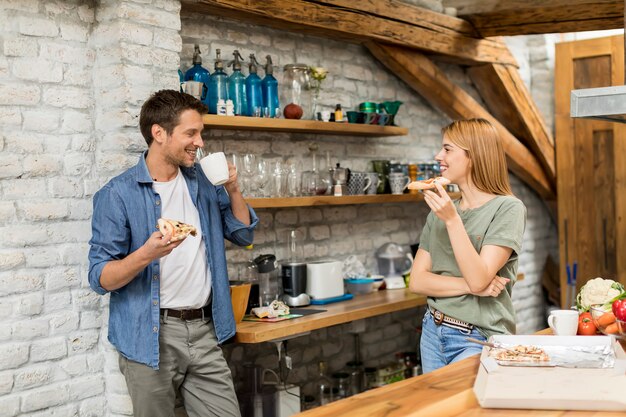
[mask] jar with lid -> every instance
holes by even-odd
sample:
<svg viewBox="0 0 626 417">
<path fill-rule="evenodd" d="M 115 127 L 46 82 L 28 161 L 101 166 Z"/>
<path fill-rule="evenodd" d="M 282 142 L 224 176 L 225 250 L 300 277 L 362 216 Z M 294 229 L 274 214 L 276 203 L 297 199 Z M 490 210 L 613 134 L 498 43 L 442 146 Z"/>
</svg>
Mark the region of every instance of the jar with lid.
<svg viewBox="0 0 626 417">
<path fill-rule="evenodd" d="M 303 112 L 303 119 L 312 119 L 312 97 L 310 71 L 309 67 L 304 64 L 288 64 L 283 67 L 283 88 L 281 102 L 287 105 L 292 103 L 300 106 Z"/>
<path fill-rule="evenodd" d="M 352 396 L 364 391 L 364 367 L 362 362 L 358 361 L 351 361 L 346 363 L 346 369 L 349 374 L 349 395 Z"/>
<path fill-rule="evenodd" d="M 349 379 L 350 375 L 345 372 L 337 372 L 332 375 L 333 385 L 336 390 L 336 396 L 333 396 L 335 400 L 339 399 L 346 398 L 351 395 L 350 392 Z"/>
<path fill-rule="evenodd" d="M 365 390 L 367 390 L 375 388 L 378 386 L 377 379 L 377 369 L 374 367 L 366 367 L 365 369 L 364 367 Z"/>
<path fill-rule="evenodd" d="M 261 306 L 268 306 L 273 301 L 278 298 L 280 291 L 278 280 L 278 271 L 276 259 L 276 256 L 272 254 L 263 254 L 265 255 L 260 255 L 254 259 L 254 262 L 257 266 L 259 285 L 259 297 Z"/>
</svg>

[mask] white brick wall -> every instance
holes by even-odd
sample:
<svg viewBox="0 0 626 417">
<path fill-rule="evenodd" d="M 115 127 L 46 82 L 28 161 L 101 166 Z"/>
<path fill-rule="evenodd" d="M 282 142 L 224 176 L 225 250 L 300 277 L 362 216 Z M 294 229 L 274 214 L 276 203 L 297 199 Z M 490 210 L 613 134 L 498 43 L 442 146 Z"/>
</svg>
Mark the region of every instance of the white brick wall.
<svg viewBox="0 0 626 417">
<path fill-rule="evenodd" d="M 190 67 L 194 42 L 201 45 L 205 66 L 212 71 L 215 48 L 221 48 L 225 59 L 238 47 L 246 59 L 252 51 L 260 58 L 269 53 L 274 58 L 277 79 L 282 80 L 282 64 L 297 62 L 326 66 L 331 70 L 321 95 L 321 105 L 330 110 L 339 102 L 349 109 L 365 99 L 405 101 L 397 121 L 411 130 L 407 138 L 371 138 L 212 131 L 206 138 L 207 149 L 241 153 L 251 151 L 271 160 L 286 159 L 309 169 L 308 144 L 316 140 L 322 156 L 329 150 L 332 161 L 360 170 L 367 169 L 369 160 L 383 157 L 400 160 L 430 159 L 440 145 L 440 127 L 449 121 L 379 64 L 360 46 L 273 30 L 205 16 L 187 15 L 181 20 L 178 0 L 102 0 L 96 3 L 77 0 L 0 0 L 0 71 L 0 232 L 3 236 L 0 252 L 0 416 L 119 416 L 132 414 L 132 406 L 117 364 L 117 354 L 106 340 L 109 301 L 87 289 L 87 258 L 92 194 L 111 177 L 134 164 L 146 144 L 138 131 L 137 118 L 141 104 L 151 91 L 178 86 L 177 69 Z M 423 204 L 390 204 L 382 206 L 322 207 L 258 211 L 261 219 L 253 253 L 232 247 L 227 249 L 232 278 L 236 278 L 238 265 L 257 254 L 267 252 L 284 255 L 284 232 L 297 225 L 306 235 L 305 251 L 315 258 L 356 254 L 369 268 L 375 268 L 371 253 L 387 240 L 405 244 L 417 241 L 428 209 Z M 514 178 L 514 189 L 530 209 L 524 254 L 520 257 L 520 268 L 527 280 L 517 285 L 514 300 L 523 332 L 543 327 L 539 278 L 545 253 L 556 250 L 554 226 L 537 196 Z M 336 326 L 289 342 L 289 351 L 298 366 L 292 371 L 292 380 L 304 384 L 306 392 L 320 356 L 327 356 L 332 370 L 340 369 L 352 356 L 353 339 L 348 326 Z M 419 322 L 419 312 L 406 311 L 367 320 L 361 339 L 363 357 L 373 366 L 390 360 L 394 352 L 413 348 L 416 342 L 415 327 Z M 549 111 L 550 63 L 540 36 L 527 41 L 530 72 L 527 78 L 542 110 Z M 267 367 L 275 367 L 275 349 L 265 344 L 257 346 L 229 346 L 226 350 L 238 379 L 241 363 L 250 358 Z M 448 75 L 477 97 L 462 69 L 454 65 L 441 65 Z M 421 0 L 420 5 L 440 10 L 440 0 Z"/>
</svg>

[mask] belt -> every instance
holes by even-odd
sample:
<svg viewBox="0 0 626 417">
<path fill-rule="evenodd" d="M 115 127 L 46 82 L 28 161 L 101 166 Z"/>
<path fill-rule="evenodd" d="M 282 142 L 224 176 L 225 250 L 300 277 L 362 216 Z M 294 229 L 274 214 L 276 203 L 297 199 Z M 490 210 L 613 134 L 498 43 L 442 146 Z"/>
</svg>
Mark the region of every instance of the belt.
<svg viewBox="0 0 626 417">
<path fill-rule="evenodd" d="M 438 325 L 443 325 L 457 329 L 470 331 L 474 329 L 474 325 L 457 319 L 446 315 L 440 311 L 437 310 L 432 307 L 429 307 L 435 324 Z"/>
<path fill-rule="evenodd" d="M 166 317 L 173 317 L 178 318 L 183 320 L 206 319 L 211 319 L 211 304 L 198 309 L 177 310 L 175 309 L 160 309 L 160 314 Z"/>
</svg>

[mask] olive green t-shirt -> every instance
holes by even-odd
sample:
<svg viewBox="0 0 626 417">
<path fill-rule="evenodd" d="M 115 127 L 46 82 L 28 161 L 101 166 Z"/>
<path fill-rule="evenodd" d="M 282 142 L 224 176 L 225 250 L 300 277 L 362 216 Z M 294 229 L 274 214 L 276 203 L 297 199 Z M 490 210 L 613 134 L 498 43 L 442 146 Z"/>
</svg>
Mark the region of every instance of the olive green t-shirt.
<svg viewBox="0 0 626 417">
<path fill-rule="evenodd" d="M 519 255 L 526 222 L 526 208 L 520 200 L 512 196 L 498 196 L 477 208 L 465 210 L 459 208 L 459 200 L 453 201 L 474 247 L 479 254 L 483 245 L 494 245 L 512 248 L 513 252 L 503 268 L 498 272 L 499 276 L 509 278 L 510 282 L 498 297 L 481 297 L 468 294 L 454 297 L 428 297 L 428 304 L 447 315 L 475 325 L 481 333 L 487 337 L 496 334 L 515 334 L 515 314 L 511 298 L 512 288 L 516 279 Z M 445 224 L 431 212 L 428 216 L 420 240 L 420 248 L 430 253 L 432 264 L 432 273 L 461 278 L 461 273 L 456 261 Z"/>
</svg>

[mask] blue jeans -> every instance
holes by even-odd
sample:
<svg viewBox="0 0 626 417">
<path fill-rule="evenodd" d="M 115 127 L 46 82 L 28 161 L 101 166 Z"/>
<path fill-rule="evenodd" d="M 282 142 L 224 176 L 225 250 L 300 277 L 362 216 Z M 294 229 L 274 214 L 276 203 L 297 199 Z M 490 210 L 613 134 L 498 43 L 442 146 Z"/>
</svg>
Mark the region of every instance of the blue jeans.
<svg viewBox="0 0 626 417">
<path fill-rule="evenodd" d="M 423 319 L 422 328 L 422 332 L 420 342 L 420 348 L 423 373 L 430 372 L 449 364 L 466 358 L 476 354 L 480 354 L 482 346 L 466 341 L 466 337 L 471 337 L 479 340 L 486 341 L 486 338 L 475 329 L 468 331 L 455 329 L 447 326 L 435 324 L 429 308 L 428 307 Z"/>
</svg>

